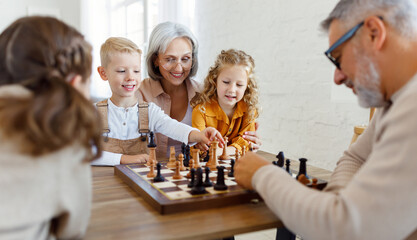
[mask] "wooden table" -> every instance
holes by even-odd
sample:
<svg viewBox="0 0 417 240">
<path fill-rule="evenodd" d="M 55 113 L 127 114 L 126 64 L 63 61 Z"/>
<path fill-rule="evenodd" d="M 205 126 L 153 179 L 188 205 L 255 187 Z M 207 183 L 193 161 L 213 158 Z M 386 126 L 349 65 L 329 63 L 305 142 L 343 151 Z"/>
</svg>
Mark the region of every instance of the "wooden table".
<svg viewBox="0 0 417 240">
<path fill-rule="evenodd" d="M 113 167 L 93 167 L 93 194 L 92 215 L 85 239 L 198 239 L 210 239 L 226 237 L 244 233 L 283 226 L 281 222 L 267 207 L 263 202 L 255 204 L 244 204 L 235 206 L 166 215 L 161 215 L 157 212 L 117 177 L 114 174 Z M 331 172 L 308 165 L 307 171 L 309 175 L 325 180 L 329 179 Z M 259 154 L 270 160 L 276 160 L 275 155 L 260 151 Z M 292 169 L 298 170 L 298 163 L 293 160 Z"/>
</svg>

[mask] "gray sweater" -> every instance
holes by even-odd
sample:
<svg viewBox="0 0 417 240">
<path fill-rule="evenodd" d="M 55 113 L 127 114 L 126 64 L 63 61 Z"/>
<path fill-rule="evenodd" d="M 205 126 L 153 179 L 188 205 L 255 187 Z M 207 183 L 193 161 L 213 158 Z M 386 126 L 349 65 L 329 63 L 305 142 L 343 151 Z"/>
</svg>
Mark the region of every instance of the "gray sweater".
<svg viewBox="0 0 417 240">
<path fill-rule="evenodd" d="M 356 143 L 352 144 L 340 159 L 325 191 L 321 192 L 307 188 L 292 179 L 286 172 L 271 165 L 265 166 L 257 171 L 252 180 L 253 185 L 276 215 L 281 218 L 287 227 L 307 239 L 417 239 L 417 106 L 417 76 L 414 76 L 407 84 L 392 96 L 390 106 L 378 109 L 369 126 L 359 138 Z"/>
</svg>

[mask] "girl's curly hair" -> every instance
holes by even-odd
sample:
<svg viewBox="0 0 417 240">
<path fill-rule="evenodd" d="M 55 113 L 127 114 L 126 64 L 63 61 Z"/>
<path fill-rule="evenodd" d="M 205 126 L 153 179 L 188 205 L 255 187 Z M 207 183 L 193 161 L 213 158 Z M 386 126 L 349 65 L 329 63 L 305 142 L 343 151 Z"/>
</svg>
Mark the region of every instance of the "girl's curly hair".
<svg viewBox="0 0 417 240">
<path fill-rule="evenodd" d="M 226 51 L 222 50 L 218 56 L 213 66 L 210 67 L 209 72 L 207 76 L 204 81 L 204 87 L 203 91 L 195 96 L 190 103 L 193 108 L 202 103 L 200 110 L 205 113 L 205 104 L 209 102 L 212 98 L 216 99 L 218 98 L 216 88 L 217 90 L 217 80 L 220 73 L 224 68 L 233 65 L 237 65 L 244 66 L 248 77 L 248 82 L 247 87 L 244 94 L 243 101 L 247 104 L 249 116 L 254 119 L 256 119 L 260 110 L 258 103 L 258 88 L 254 72 L 255 63 L 252 57 L 241 50 L 230 49 Z"/>
</svg>

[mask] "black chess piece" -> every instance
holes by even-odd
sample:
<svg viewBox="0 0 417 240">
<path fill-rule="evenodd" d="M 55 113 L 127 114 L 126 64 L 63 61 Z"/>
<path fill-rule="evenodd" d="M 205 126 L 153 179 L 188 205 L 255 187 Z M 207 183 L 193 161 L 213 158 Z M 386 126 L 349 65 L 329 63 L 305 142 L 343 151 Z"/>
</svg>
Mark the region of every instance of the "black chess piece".
<svg viewBox="0 0 417 240">
<path fill-rule="evenodd" d="M 154 178 L 154 180 L 153 178 L 154 182 L 164 182 L 165 180 L 165 179 L 161 174 L 161 164 L 159 163 L 158 162 L 156 166 L 157 168 L 157 174 Z"/>
<path fill-rule="evenodd" d="M 209 167 L 205 167 L 205 172 L 206 176 L 205 180 L 203 184 L 205 187 L 209 187 L 213 186 L 213 184 L 210 179 L 209 176 L 210 171 Z"/>
<path fill-rule="evenodd" d="M 203 182 L 203 172 L 201 168 L 197 168 L 196 173 L 196 182 L 192 188 L 191 191 L 192 194 L 202 194 L 206 192 Z"/>
<path fill-rule="evenodd" d="M 186 145 L 187 144 L 183 143 L 181 145 L 181 152 L 185 157 L 185 149 Z"/>
<path fill-rule="evenodd" d="M 184 161 L 184 165 L 185 167 L 189 167 L 190 155 L 190 146 L 188 145 L 186 145 L 185 150 Z"/>
<path fill-rule="evenodd" d="M 157 146 L 155 143 L 154 138 L 154 134 L 151 130 L 150 135 L 150 140 L 148 146 L 148 148 L 153 148 Z"/>
<path fill-rule="evenodd" d="M 210 154 L 210 147 L 206 152 L 206 154 L 203 160 L 204 162 L 208 162 L 210 158 L 209 152 Z"/>
<path fill-rule="evenodd" d="M 284 167 L 284 163 L 285 159 L 284 154 L 281 150 L 276 157 L 278 159 L 277 163 L 277 167 L 278 166 L 282 168 Z"/>
<path fill-rule="evenodd" d="M 195 182 L 195 169 L 193 168 L 191 169 L 190 170 L 190 175 L 191 173 L 190 177 L 191 175 L 190 182 L 188 183 L 188 187 L 191 188 L 194 186 Z"/>
<path fill-rule="evenodd" d="M 299 170 L 297 177 L 296 175 L 296 179 L 298 180 L 298 177 L 302 174 L 303 174 L 307 177 L 305 178 L 309 178 L 307 174 L 306 165 L 307 159 L 305 158 L 301 158 L 299 159 L 300 163 Z"/>
<path fill-rule="evenodd" d="M 290 168 L 291 161 L 289 160 L 291 159 L 287 159 L 286 162 L 285 166 L 286 164 L 286 170 L 291 176 L 292 174 Z"/>
<path fill-rule="evenodd" d="M 234 177 L 234 170 L 235 160 L 232 159 L 231 162 L 231 168 L 229 172 L 228 173 L 228 177 Z"/>
<path fill-rule="evenodd" d="M 214 184 L 214 189 L 217 190 L 221 191 L 223 190 L 227 190 L 228 187 L 227 186 L 225 183 L 224 178 L 224 166 L 217 166 L 218 171 L 217 176 L 217 180 L 215 186 Z"/>
<path fill-rule="evenodd" d="M 277 163 L 277 161 L 272 161 L 272 164 L 278 166 Z"/>
</svg>

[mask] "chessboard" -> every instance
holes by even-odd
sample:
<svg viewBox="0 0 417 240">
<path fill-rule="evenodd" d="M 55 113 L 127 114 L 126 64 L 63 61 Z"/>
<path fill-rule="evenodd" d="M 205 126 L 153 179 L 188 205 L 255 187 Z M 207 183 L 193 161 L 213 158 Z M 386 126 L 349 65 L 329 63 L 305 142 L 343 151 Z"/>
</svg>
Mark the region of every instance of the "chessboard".
<svg viewBox="0 0 417 240">
<path fill-rule="evenodd" d="M 218 166 L 225 166 L 224 181 L 228 190 L 218 191 L 211 187 L 206 187 L 204 194 L 192 194 L 191 189 L 187 186 L 190 181 L 186 176 L 189 172 L 188 168 L 184 171 L 179 171 L 184 178 L 177 180 L 172 178 L 176 170 L 167 168 L 167 162 L 161 162 L 161 175 L 165 178 L 165 182 L 154 182 L 153 178 L 148 178 L 147 175 L 149 172 L 150 168 L 144 164 L 137 164 L 121 165 L 115 166 L 115 175 L 119 176 L 122 180 L 142 197 L 161 214 L 167 214 L 220 207 L 261 201 L 260 197 L 256 192 L 244 189 L 236 183 L 234 177 L 229 177 L 228 174 L 231 168 L 230 165 L 231 160 L 218 160 Z M 211 171 L 209 174 L 209 179 L 215 183 L 217 178 L 217 171 Z M 200 162 L 203 168 L 206 162 Z"/>
<path fill-rule="evenodd" d="M 249 203 L 255 203 L 263 200 L 255 191 L 244 189 L 236 183 L 234 177 L 229 177 L 228 174 L 231 170 L 230 164 L 231 160 L 218 160 L 219 166 L 225 166 L 224 178 L 228 189 L 223 191 L 218 191 L 211 187 L 207 187 L 205 194 L 192 194 L 191 189 L 187 186 L 190 181 L 186 176 L 189 172 L 189 168 L 179 173 L 185 178 L 178 180 L 171 178 L 174 174 L 175 170 L 166 167 L 167 162 L 161 162 L 161 175 L 166 178 L 164 182 L 154 182 L 153 178 L 147 178 L 150 168 L 144 164 L 137 164 L 121 165 L 115 166 L 115 174 L 120 178 L 161 214 L 167 214 L 228 206 L 233 205 Z M 215 183 L 217 176 L 217 172 L 212 170 L 209 174 L 209 179 Z M 322 189 L 326 185 L 325 181 L 318 179 L 317 188 Z M 297 177 L 297 171 L 290 170 L 293 178 Z M 202 168 L 206 163 L 200 162 Z M 307 184 L 311 188 L 311 183 Z"/>
</svg>

